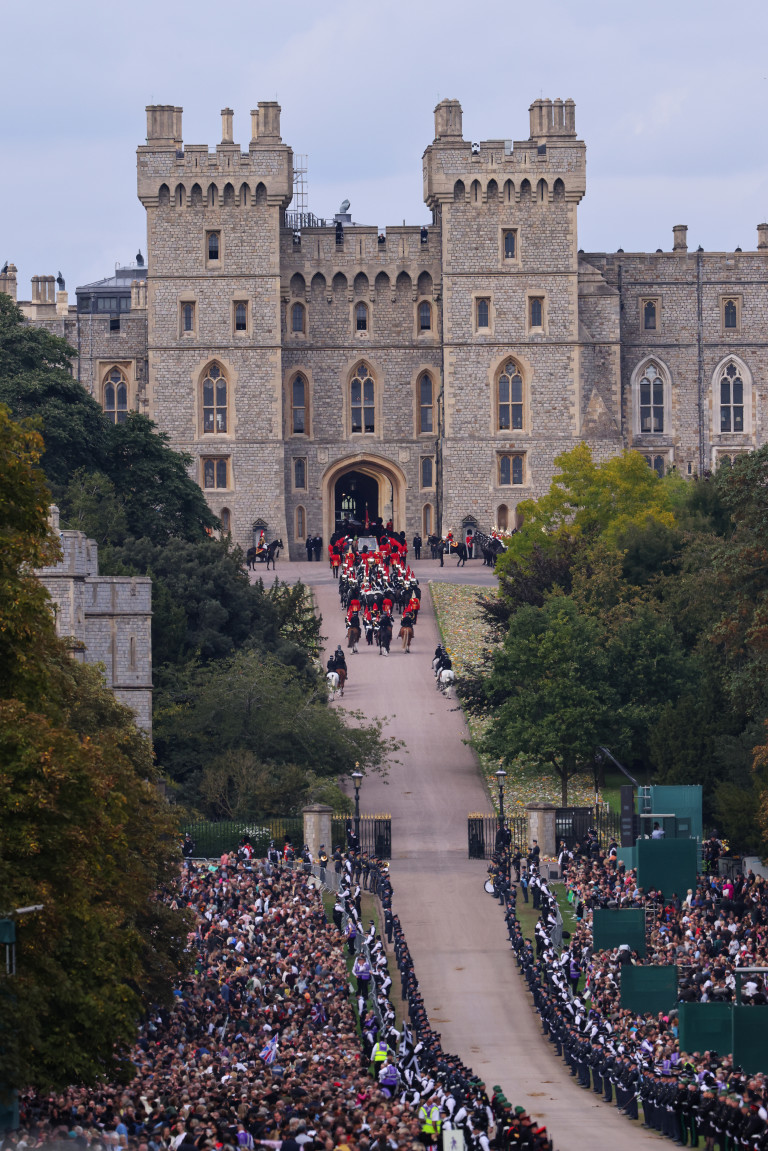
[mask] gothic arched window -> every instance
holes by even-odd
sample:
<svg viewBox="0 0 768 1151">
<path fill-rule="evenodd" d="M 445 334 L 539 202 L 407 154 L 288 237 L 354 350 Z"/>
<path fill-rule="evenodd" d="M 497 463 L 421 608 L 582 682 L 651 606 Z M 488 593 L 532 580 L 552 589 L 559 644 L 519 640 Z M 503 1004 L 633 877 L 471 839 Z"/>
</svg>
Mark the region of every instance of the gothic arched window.
<svg viewBox="0 0 768 1151">
<path fill-rule="evenodd" d="M 721 374 L 719 385 L 720 432 L 744 432 L 745 391 L 743 378 L 737 366 L 732 362 L 725 366 Z"/>
<path fill-rule="evenodd" d="M 655 364 L 651 363 L 646 366 L 639 382 L 639 429 L 642 434 L 662 434 L 664 430 L 664 380 Z"/>
<path fill-rule="evenodd" d="M 374 434 L 375 430 L 375 383 L 370 371 L 366 364 L 361 364 L 356 371 L 351 381 L 350 388 L 350 408 L 351 420 L 350 424 L 352 433 Z"/>
<path fill-rule="evenodd" d="M 524 403 L 523 396 L 523 379 L 520 370 L 514 361 L 510 360 L 504 366 L 500 374 L 497 387 L 497 398 L 496 431 L 519 430 L 523 428 Z"/>
<path fill-rule="evenodd" d="M 126 377 L 120 369 L 113 368 L 106 374 L 103 391 L 103 405 L 106 416 L 113 423 L 121 424 L 126 421 L 128 412 L 128 389 Z"/>
<path fill-rule="evenodd" d="M 425 373 L 419 379 L 419 434 L 429 434 L 434 432 L 434 387 L 432 379 L 429 374 Z"/>
<path fill-rule="evenodd" d="M 303 435 L 307 433 L 308 427 L 308 386 L 305 378 L 300 374 L 293 379 L 291 386 L 291 435 Z"/>
<path fill-rule="evenodd" d="M 202 383 L 203 434 L 227 433 L 227 418 L 228 396 L 227 380 L 218 363 L 214 362 L 208 368 Z"/>
</svg>

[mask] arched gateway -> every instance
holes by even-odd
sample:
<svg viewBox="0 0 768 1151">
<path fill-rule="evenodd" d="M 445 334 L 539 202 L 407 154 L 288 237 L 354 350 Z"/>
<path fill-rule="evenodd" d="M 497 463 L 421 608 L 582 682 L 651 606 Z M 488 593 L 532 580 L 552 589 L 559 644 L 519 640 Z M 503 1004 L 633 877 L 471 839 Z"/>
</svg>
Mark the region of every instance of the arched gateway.
<svg viewBox="0 0 768 1151">
<path fill-rule="evenodd" d="M 367 511 L 369 521 L 374 522 L 379 515 L 385 523 L 391 518 L 396 531 L 406 530 L 405 503 L 406 479 L 401 469 L 391 461 L 375 455 L 361 453 L 337 461 L 330 465 L 323 476 L 323 534 L 326 544 L 341 521 L 346 518 L 364 524 Z"/>
</svg>

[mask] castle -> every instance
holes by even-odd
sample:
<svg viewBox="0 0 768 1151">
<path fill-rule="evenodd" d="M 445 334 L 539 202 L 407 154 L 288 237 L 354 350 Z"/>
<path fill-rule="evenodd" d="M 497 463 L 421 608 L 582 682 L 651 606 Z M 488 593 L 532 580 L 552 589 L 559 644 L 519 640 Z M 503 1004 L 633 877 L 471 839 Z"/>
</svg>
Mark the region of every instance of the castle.
<svg viewBox="0 0 768 1151">
<path fill-rule="evenodd" d="M 689 252 L 685 226 L 674 227 L 672 251 L 585 253 L 578 248 L 577 210 L 586 189 L 586 147 L 576 134 L 574 102 L 540 99 L 531 104 L 528 138 L 474 143 L 463 138 L 461 105 L 445 99 L 435 108 L 435 136 L 423 154 L 423 196 L 433 216 L 430 226 L 377 227 L 354 225 L 345 205 L 332 222 L 289 209 L 294 191 L 293 152 L 281 139 L 280 107 L 272 101 L 258 104 L 247 151 L 233 140 L 233 112 L 222 110 L 222 139 L 215 149 L 183 143 L 181 108 L 149 106 L 146 142 L 138 148 L 138 195 L 147 212 L 147 261 L 78 291 L 75 308 L 49 277 L 34 277 L 32 300 L 21 305 L 30 319 L 66 336 L 78 349 L 77 373 L 115 421 L 134 408 L 149 415 L 193 461 L 194 474 L 224 529 L 246 547 L 262 528 L 301 559 L 307 534 L 329 536 L 343 515 L 380 515 L 408 534 L 513 527 L 517 503 L 548 490 L 556 455 L 585 439 L 598 459 L 635 447 L 659 473 L 673 466 L 690 477 L 765 442 L 768 410 L 768 224 L 758 224 L 756 251 Z M 13 264 L 0 282 L 16 298 Z"/>
<path fill-rule="evenodd" d="M 59 508 L 52 504 L 50 511 L 51 528 L 58 535 L 62 551 L 61 560 L 35 572 L 51 598 L 57 634 L 71 642 L 71 655 L 82 662 L 102 664 L 107 685 L 119 701 L 135 711 L 137 725 L 151 735 L 152 723 L 151 619 L 151 579 L 146 577 L 99 576 L 97 543 L 79 531 L 59 529 Z"/>
</svg>

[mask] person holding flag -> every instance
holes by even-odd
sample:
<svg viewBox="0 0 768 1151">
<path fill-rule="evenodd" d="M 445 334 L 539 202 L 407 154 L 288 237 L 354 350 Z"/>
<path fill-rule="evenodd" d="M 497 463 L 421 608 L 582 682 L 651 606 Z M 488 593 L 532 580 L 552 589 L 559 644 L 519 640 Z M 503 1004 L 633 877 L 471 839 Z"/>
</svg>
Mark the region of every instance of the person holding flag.
<svg viewBox="0 0 768 1151">
<path fill-rule="evenodd" d="M 266 1066 L 271 1066 L 275 1061 L 277 1055 L 278 1041 L 278 1037 L 276 1033 L 272 1038 L 268 1040 L 266 1044 L 260 1053 L 260 1057 Z"/>
</svg>

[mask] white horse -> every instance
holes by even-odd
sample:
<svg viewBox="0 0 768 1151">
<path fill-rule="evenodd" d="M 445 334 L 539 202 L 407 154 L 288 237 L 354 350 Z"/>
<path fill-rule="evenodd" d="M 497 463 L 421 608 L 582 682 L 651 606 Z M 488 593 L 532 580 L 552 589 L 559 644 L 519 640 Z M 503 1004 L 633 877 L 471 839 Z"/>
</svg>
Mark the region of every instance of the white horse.
<svg viewBox="0 0 768 1151">
<path fill-rule="evenodd" d="M 441 670 L 437 676 L 437 680 L 436 684 L 437 690 L 441 691 L 444 695 L 448 696 L 451 688 L 455 682 L 456 677 L 453 669 L 448 668 Z"/>
<path fill-rule="evenodd" d="M 335 697 L 335 695 L 340 686 L 340 677 L 336 671 L 328 671 L 326 677 L 329 687 L 332 701 Z M 343 686 L 340 693 L 343 698 Z"/>
</svg>

